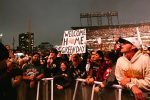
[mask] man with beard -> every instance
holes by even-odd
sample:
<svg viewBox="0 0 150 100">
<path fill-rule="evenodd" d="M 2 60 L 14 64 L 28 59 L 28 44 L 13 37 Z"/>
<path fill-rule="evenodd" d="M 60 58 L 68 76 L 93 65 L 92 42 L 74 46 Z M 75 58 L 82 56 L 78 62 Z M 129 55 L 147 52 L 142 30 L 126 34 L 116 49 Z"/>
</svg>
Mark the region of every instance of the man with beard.
<svg viewBox="0 0 150 100">
<path fill-rule="evenodd" d="M 31 63 L 28 64 L 23 67 L 23 78 L 26 83 L 27 94 L 26 97 L 27 100 L 35 100 L 36 94 L 36 87 L 37 81 L 42 80 L 40 79 L 44 78 L 44 70 L 43 70 L 41 65 L 40 64 L 40 60 L 39 55 L 38 53 L 34 53 L 32 58 Z"/>
</svg>

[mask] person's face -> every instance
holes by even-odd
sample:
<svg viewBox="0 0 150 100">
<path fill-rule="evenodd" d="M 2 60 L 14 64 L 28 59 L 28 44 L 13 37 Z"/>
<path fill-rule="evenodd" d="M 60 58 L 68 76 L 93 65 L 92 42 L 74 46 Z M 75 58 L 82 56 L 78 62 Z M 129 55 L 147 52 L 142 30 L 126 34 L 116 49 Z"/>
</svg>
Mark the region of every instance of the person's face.
<svg viewBox="0 0 150 100">
<path fill-rule="evenodd" d="M 10 50 L 10 46 L 8 45 L 4 46 L 8 49 L 6 50 Z"/>
<path fill-rule="evenodd" d="M 56 54 L 52 52 L 51 52 L 49 56 L 53 59 L 55 59 L 57 56 L 57 54 Z"/>
<path fill-rule="evenodd" d="M 94 62 L 94 56 L 96 55 L 92 54 L 90 60 L 92 62 Z"/>
<path fill-rule="evenodd" d="M 24 60 L 23 59 L 19 59 L 18 61 L 20 66 L 22 66 L 24 64 Z"/>
<path fill-rule="evenodd" d="M 53 60 L 50 56 L 49 56 L 47 60 L 47 64 L 50 65 L 48 64 L 52 64 Z"/>
<path fill-rule="evenodd" d="M 114 46 L 114 50 L 120 50 L 120 44 L 118 43 L 117 42 Z"/>
<path fill-rule="evenodd" d="M 101 59 L 99 58 L 101 58 L 99 54 L 95 54 L 93 60 L 96 61 Z"/>
<path fill-rule="evenodd" d="M 71 58 L 72 64 L 74 65 L 78 65 L 79 63 L 79 59 L 76 54 L 73 54 Z"/>
<path fill-rule="evenodd" d="M 79 58 L 76 56 L 78 55 L 74 54 L 72 55 L 71 56 L 71 60 L 73 61 Z"/>
<path fill-rule="evenodd" d="M 122 43 L 121 46 L 121 51 L 122 53 L 126 53 L 131 51 L 133 47 L 133 45 L 129 43 Z"/>
<path fill-rule="evenodd" d="M 57 57 L 62 57 L 62 55 L 60 51 L 57 55 Z"/>
<path fill-rule="evenodd" d="M 104 60 L 106 64 L 111 64 L 111 60 L 106 57 L 104 57 Z"/>
<path fill-rule="evenodd" d="M 67 66 L 63 63 L 62 62 L 60 67 L 62 71 L 65 71 L 67 68 Z"/>
<path fill-rule="evenodd" d="M 92 62 L 94 62 L 94 57 L 96 56 L 92 54 L 90 60 Z"/>
<path fill-rule="evenodd" d="M 39 55 L 37 54 L 36 53 L 33 57 L 33 61 L 35 61 L 39 60 Z"/>
</svg>

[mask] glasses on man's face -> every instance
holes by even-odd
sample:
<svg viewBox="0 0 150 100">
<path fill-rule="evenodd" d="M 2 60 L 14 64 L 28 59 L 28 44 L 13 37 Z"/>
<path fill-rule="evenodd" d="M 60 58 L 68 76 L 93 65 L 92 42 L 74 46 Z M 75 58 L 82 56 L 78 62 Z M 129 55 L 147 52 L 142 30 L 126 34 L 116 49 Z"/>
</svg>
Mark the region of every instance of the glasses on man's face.
<svg viewBox="0 0 150 100">
<path fill-rule="evenodd" d="M 120 43 L 120 46 L 129 44 L 133 45 L 129 42 L 123 42 L 125 43 Z"/>
</svg>

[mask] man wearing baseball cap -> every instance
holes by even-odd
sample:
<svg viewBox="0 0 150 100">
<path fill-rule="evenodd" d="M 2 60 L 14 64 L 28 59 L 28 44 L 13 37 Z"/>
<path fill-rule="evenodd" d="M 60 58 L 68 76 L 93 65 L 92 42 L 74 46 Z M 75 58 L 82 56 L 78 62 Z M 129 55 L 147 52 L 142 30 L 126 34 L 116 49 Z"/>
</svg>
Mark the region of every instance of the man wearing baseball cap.
<svg viewBox="0 0 150 100">
<path fill-rule="evenodd" d="M 137 48 L 137 49 L 141 49 L 141 45 L 138 39 L 139 38 L 133 37 L 128 37 L 126 38 L 119 38 L 119 42 L 122 43 L 127 43 L 131 44 Z"/>
<path fill-rule="evenodd" d="M 117 62 L 115 72 L 116 77 L 119 83 L 122 87 L 126 88 L 130 91 L 132 92 L 129 92 L 135 96 L 127 96 L 127 92 L 125 95 L 122 95 L 126 97 L 126 99 L 128 98 L 132 99 L 131 98 L 138 100 L 145 100 L 146 98 L 144 91 L 150 92 L 150 58 L 147 54 L 143 54 L 140 49 L 141 48 L 141 44 L 140 43 L 136 37 L 129 37 L 125 38 L 119 38 L 119 40 L 118 40 L 121 44 L 121 51 L 123 54 L 123 56 L 118 59 Z"/>
</svg>

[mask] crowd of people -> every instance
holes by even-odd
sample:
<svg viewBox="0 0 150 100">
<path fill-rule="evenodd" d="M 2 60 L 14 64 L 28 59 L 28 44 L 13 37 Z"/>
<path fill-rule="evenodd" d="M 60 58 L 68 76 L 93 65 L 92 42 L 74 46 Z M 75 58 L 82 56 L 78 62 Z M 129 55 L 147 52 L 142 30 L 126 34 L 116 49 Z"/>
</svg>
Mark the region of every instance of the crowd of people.
<svg viewBox="0 0 150 100">
<path fill-rule="evenodd" d="M 107 48 L 105 49 L 110 50 L 113 48 L 112 44 L 114 44 L 114 40 L 115 42 L 118 38 L 119 37 L 136 37 L 138 36 L 137 31 L 139 30 L 140 38 L 141 36 L 142 43 L 144 47 L 149 47 L 150 45 L 150 41 L 149 43 L 150 37 L 150 27 L 149 23 L 144 23 L 142 24 L 133 24 L 118 26 L 120 25 L 116 26 L 104 26 L 101 28 L 94 30 L 88 30 L 87 40 L 88 39 L 97 39 L 99 37 L 101 37 L 101 44 L 98 43 L 98 40 L 97 41 L 97 42 L 92 42 L 87 44 L 88 47 L 91 48 L 95 48 L 93 49 L 100 48 Z M 138 30 L 137 29 L 138 26 Z"/>
<path fill-rule="evenodd" d="M 127 25 L 129 26 L 125 25 L 127 26 L 120 26 L 116 27 L 118 26 L 114 27 L 106 28 L 99 29 L 95 31 L 91 30 L 91 34 L 90 32 L 89 36 L 95 36 L 93 35 L 102 36 L 104 38 L 106 38 L 110 36 L 110 35 L 114 35 L 115 34 L 116 35 L 123 36 L 127 37 L 125 36 L 131 36 L 129 37 L 134 36 L 135 36 L 137 31 L 136 28 L 137 27 L 138 27 L 140 32 L 142 33 L 140 34 L 149 33 L 150 27 L 150 25 L 135 25 L 137 26 L 133 25 Z"/>
<path fill-rule="evenodd" d="M 145 93 L 150 91 L 150 56 L 146 53 L 142 53 L 141 48 L 139 41 L 134 37 L 130 37 L 128 38 L 120 38 L 114 46 L 114 49 L 110 51 L 102 51 L 100 50 L 87 52 L 83 54 L 61 54 L 61 52 L 54 48 L 51 49 L 48 55 L 44 55 L 44 53 L 40 51 L 39 52 L 35 52 L 31 55 L 26 54 L 17 58 L 15 57 L 13 52 L 8 45 L 4 45 L 0 43 L 0 98 L 4 98 L 4 100 L 8 100 L 13 98 L 13 100 L 23 100 L 18 95 L 19 93 L 18 88 L 19 84 L 23 81 L 26 85 L 24 92 L 26 93 L 25 100 L 35 100 L 36 96 L 37 82 L 43 78 L 47 78 L 51 77 L 54 78 L 54 88 L 58 91 L 64 90 L 68 88 L 74 88 L 75 83 L 77 78 L 81 78 L 86 80 L 85 84 L 90 85 L 94 83 L 94 81 L 98 81 L 103 82 L 95 87 L 95 92 L 106 92 L 102 90 L 110 87 L 114 84 L 120 84 L 124 89 L 123 93 L 125 93 L 125 100 L 131 99 L 132 100 L 145 100 L 146 98 Z M 72 100 L 72 95 L 71 97 L 66 100 Z"/>
</svg>

